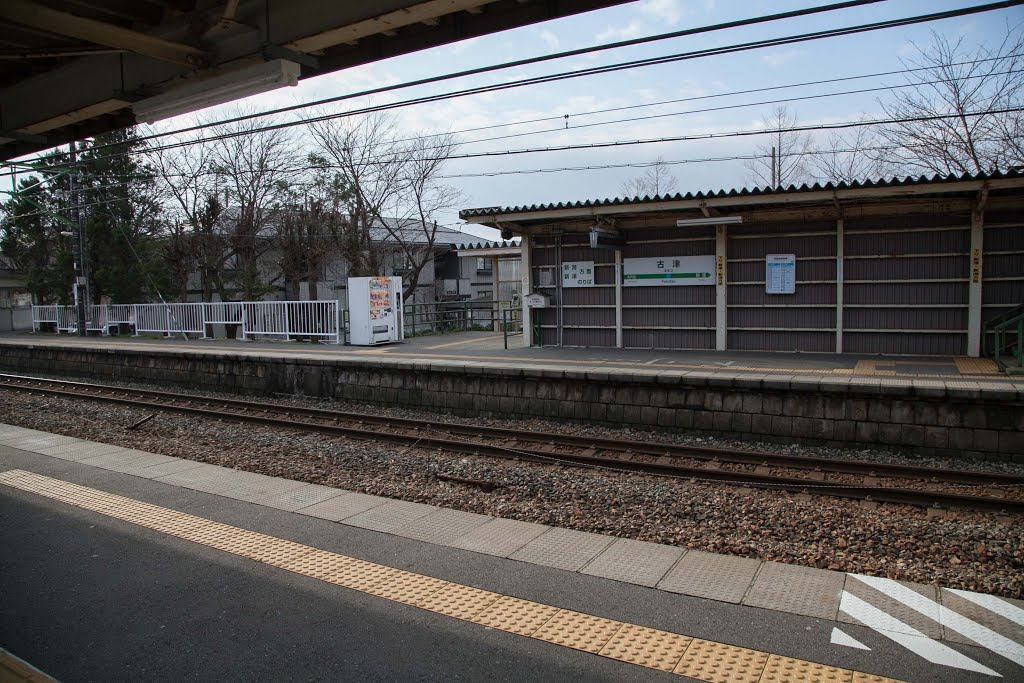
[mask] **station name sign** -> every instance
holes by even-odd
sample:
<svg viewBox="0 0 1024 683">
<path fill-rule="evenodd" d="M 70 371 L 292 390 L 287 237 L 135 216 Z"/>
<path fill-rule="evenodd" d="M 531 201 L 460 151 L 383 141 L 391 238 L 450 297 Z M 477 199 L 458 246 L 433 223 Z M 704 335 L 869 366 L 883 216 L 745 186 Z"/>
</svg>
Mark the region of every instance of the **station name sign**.
<svg viewBox="0 0 1024 683">
<path fill-rule="evenodd" d="M 715 285 L 715 255 L 702 255 L 700 256 L 676 256 L 641 258 L 623 258 L 623 286 L 666 286 Z"/>
</svg>

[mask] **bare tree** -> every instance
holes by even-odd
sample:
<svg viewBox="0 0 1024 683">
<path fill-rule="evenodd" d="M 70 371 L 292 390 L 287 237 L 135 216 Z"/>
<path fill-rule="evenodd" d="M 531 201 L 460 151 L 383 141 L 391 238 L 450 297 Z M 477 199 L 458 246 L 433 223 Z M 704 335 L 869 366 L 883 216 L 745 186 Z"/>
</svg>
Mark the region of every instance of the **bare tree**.
<svg viewBox="0 0 1024 683">
<path fill-rule="evenodd" d="M 325 163 L 337 170 L 349 193 L 346 203 L 348 219 L 340 238 L 340 253 L 348 263 L 350 276 L 382 275 L 387 256 L 397 250 L 405 262 L 405 296 L 408 301 L 415 291 L 422 270 L 433 256 L 438 229 L 434 217 L 439 212 L 454 205 L 459 197 L 453 189 L 439 182 L 439 176 L 445 162 L 454 153 L 456 143 L 452 135 L 400 136 L 394 118 L 383 114 L 375 114 L 358 119 L 330 119 L 312 124 L 311 128 Z"/>
<path fill-rule="evenodd" d="M 341 254 L 348 264 L 350 277 L 382 275 L 386 252 L 386 246 L 374 238 L 373 228 L 392 194 L 397 191 L 397 169 L 395 164 L 379 164 L 378 157 L 389 159 L 401 156 L 398 146 L 392 141 L 397 137 L 392 120 L 380 115 L 358 119 L 331 120 L 315 123 L 310 127 L 323 155 L 318 158 L 322 165 L 336 168 L 351 189 L 351 195 L 346 205 L 349 221 L 340 241 Z"/>
<path fill-rule="evenodd" d="M 622 186 L 622 194 L 626 197 L 635 197 L 669 195 L 678 191 L 678 180 L 671 172 L 663 157 L 659 156 L 647 169 L 643 174 L 631 178 L 625 181 Z"/>
<path fill-rule="evenodd" d="M 203 142 L 176 148 L 153 151 L 149 157 L 160 178 L 162 191 L 170 218 L 164 256 L 176 278 L 184 278 L 186 283 L 178 286 L 187 294 L 188 271 L 182 273 L 182 262 L 187 262 L 198 270 L 203 302 L 212 302 L 215 291 L 224 300 L 230 299 L 222 273 L 231 254 L 225 236 L 218 228 L 224 206 L 220 199 L 219 176 L 213 172 L 212 155 L 213 147 Z"/>
<path fill-rule="evenodd" d="M 456 144 L 453 136 L 449 135 L 416 138 L 406 149 L 406 160 L 402 167 L 400 177 L 410 199 L 407 211 L 412 214 L 411 225 L 406 217 L 402 221 L 403 225 L 392 226 L 383 220 L 390 237 L 397 242 L 407 265 L 405 277 L 406 283 L 404 298 L 412 297 L 423 269 L 434 256 L 438 227 L 436 214 L 457 204 L 460 195 L 453 187 L 436 182 L 443 165 L 455 150 Z M 398 202 L 395 206 L 396 213 L 403 211 L 401 204 L 406 202 Z"/>
<path fill-rule="evenodd" d="M 880 153 L 878 136 L 867 126 L 859 126 L 846 131 L 833 133 L 829 136 L 827 147 L 817 150 L 810 161 L 818 180 L 823 181 L 852 183 L 882 176 L 889 170 Z"/>
<path fill-rule="evenodd" d="M 214 127 L 214 132 L 221 137 L 214 141 L 211 154 L 212 170 L 217 174 L 230 202 L 221 221 L 231 253 L 231 278 L 243 300 L 254 300 L 269 291 L 269 285 L 262 280 L 261 261 L 272 243 L 271 219 L 287 188 L 287 182 L 297 169 L 295 145 L 289 128 L 265 130 L 269 121 L 262 117 Z"/>
<path fill-rule="evenodd" d="M 1018 25 L 1007 27 L 1006 35 L 998 45 L 969 49 L 961 37 L 954 42 L 934 32 L 932 44 L 923 48 L 916 45 L 917 57 L 903 62 L 908 69 L 915 69 L 907 78 L 908 87 L 892 90 L 891 99 L 879 102 L 889 118 L 910 120 L 880 127 L 878 135 L 896 149 L 888 153 L 889 162 L 909 173 L 957 174 L 987 172 L 1024 163 L 1021 136 L 1024 126 L 1021 113 L 1004 111 L 1021 108 L 1024 91 L 1024 35 Z M 937 116 L 948 116 L 940 119 L 920 120 Z"/>
<path fill-rule="evenodd" d="M 322 162 L 314 165 L 315 175 L 310 183 L 289 188 L 289 194 L 277 220 L 277 244 L 280 255 L 280 270 L 285 282 L 288 298 L 293 301 L 301 299 L 301 280 L 307 280 L 309 300 L 318 300 L 318 284 L 324 267 L 331 257 L 340 251 L 340 240 L 349 220 L 344 210 L 349 194 L 340 175 L 324 168 Z"/>
<path fill-rule="evenodd" d="M 808 156 L 814 149 L 812 137 L 807 132 L 794 132 L 790 130 L 798 124 L 798 116 L 783 105 L 777 105 L 770 114 L 763 117 L 767 141 L 756 148 L 755 157 L 744 164 L 749 171 L 748 182 L 759 186 L 780 187 L 805 182 L 812 179 L 808 163 Z"/>
</svg>

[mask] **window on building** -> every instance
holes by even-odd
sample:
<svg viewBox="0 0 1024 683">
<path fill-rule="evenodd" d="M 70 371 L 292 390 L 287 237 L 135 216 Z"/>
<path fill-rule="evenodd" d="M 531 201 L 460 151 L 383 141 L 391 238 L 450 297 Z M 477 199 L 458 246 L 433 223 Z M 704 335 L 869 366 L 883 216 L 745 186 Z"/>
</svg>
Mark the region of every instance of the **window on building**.
<svg viewBox="0 0 1024 683">
<path fill-rule="evenodd" d="M 478 272 L 488 272 L 488 273 L 492 271 L 492 263 L 490 257 L 477 257 L 477 264 L 476 268 Z"/>
</svg>

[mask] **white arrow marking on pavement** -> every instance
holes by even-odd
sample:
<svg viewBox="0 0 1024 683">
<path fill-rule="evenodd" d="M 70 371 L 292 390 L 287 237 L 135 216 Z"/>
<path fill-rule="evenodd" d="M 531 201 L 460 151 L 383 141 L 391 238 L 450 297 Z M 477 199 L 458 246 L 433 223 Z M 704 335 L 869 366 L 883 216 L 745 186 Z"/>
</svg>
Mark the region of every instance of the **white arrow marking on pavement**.
<svg viewBox="0 0 1024 683">
<path fill-rule="evenodd" d="M 1019 625 L 1024 626 L 1024 611 L 1012 604 L 992 595 L 978 593 L 956 589 L 945 589 L 956 595 L 983 607 L 988 610 L 1012 621 Z"/>
<path fill-rule="evenodd" d="M 870 651 L 872 649 L 839 629 L 834 627 L 832 630 L 830 642 L 836 645 L 842 645 L 848 647 Z"/>
<path fill-rule="evenodd" d="M 938 603 L 940 619 L 942 625 L 1024 667 L 1024 647 L 1000 634 L 957 613 Z M 937 603 L 890 579 L 850 574 L 853 578 L 874 588 L 913 609 L 924 614 L 934 613 L 934 609 Z"/>
<path fill-rule="evenodd" d="M 840 606 L 840 610 L 914 653 L 935 664 L 981 673 L 997 677 L 1003 677 L 998 673 L 953 649 L 929 638 L 920 632 L 879 609 L 843 590 Z"/>
<path fill-rule="evenodd" d="M 714 363 L 717 365 L 727 367 L 732 365 L 736 362 L 734 361 L 722 362 L 715 361 Z"/>
</svg>

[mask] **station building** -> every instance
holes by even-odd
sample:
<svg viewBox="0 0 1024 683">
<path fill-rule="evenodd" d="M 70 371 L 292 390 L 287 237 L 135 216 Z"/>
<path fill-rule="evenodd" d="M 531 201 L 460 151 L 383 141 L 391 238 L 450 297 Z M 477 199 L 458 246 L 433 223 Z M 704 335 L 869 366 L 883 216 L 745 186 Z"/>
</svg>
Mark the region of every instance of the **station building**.
<svg viewBox="0 0 1024 683">
<path fill-rule="evenodd" d="M 1024 171 L 1017 169 L 986 174 L 706 192 L 556 204 L 465 209 L 459 213 L 464 220 L 522 236 L 522 278 L 524 301 L 524 345 L 591 347 L 976 356 L 982 352 L 985 324 L 1024 302 Z"/>
</svg>

